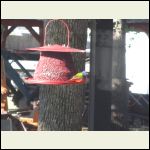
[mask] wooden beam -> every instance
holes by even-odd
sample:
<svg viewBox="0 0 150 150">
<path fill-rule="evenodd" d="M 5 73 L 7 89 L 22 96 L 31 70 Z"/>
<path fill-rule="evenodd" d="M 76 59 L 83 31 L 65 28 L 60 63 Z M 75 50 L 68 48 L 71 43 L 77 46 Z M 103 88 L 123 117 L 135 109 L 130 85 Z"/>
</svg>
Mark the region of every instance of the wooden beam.
<svg viewBox="0 0 150 150">
<path fill-rule="evenodd" d="M 2 25 L 6 27 L 4 28 L 8 28 L 8 26 L 12 26 L 9 30 L 7 29 L 4 34 L 3 37 L 3 42 L 2 40 L 3 45 L 5 45 L 7 36 L 15 29 L 15 27 L 19 26 L 23 26 L 27 28 L 35 38 L 40 44 L 42 47 L 44 43 L 43 44 L 44 40 L 44 24 L 43 20 L 29 19 L 2 19 L 1 22 Z M 39 27 L 39 31 L 40 33 L 38 34 L 34 31 L 32 27 Z"/>
<path fill-rule="evenodd" d="M 149 23 L 149 19 L 126 19 L 126 22 L 127 24 L 130 23 L 128 24 L 133 23 Z"/>
<path fill-rule="evenodd" d="M 1 19 L 1 24 L 9 26 L 26 26 L 24 25 L 32 26 L 36 26 L 41 27 L 43 23 L 43 21 L 42 20 L 30 19 Z"/>
<path fill-rule="evenodd" d="M 132 28 L 136 30 L 136 31 L 143 32 L 147 33 L 149 36 L 149 23 L 129 23 L 126 25 L 130 28 Z"/>
<path fill-rule="evenodd" d="M 6 35 L 5 35 L 7 39 L 7 36 L 18 26 L 12 26 L 8 29 L 7 30 Z"/>
<path fill-rule="evenodd" d="M 21 117 L 19 119 L 21 122 L 26 123 L 32 125 L 36 127 L 38 127 L 38 122 L 34 122 L 33 118 L 29 118 Z"/>
<path fill-rule="evenodd" d="M 37 34 L 33 28 L 29 26 L 25 26 L 30 32 L 33 36 L 33 38 L 34 36 L 36 40 L 40 43 L 40 38 L 39 34 Z"/>
</svg>

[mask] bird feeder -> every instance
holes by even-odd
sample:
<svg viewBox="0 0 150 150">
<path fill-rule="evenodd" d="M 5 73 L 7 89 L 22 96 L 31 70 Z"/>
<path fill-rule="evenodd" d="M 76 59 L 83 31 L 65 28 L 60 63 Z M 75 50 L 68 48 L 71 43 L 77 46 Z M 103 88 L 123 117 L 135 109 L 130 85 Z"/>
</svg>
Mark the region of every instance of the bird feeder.
<svg viewBox="0 0 150 150">
<path fill-rule="evenodd" d="M 47 26 L 52 22 L 55 20 L 50 20 L 47 24 L 45 28 L 44 41 L 44 46 L 40 47 L 31 48 L 27 48 L 27 50 L 36 51 L 40 51 L 40 58 L 34 73 L 33 78 L 26 78 L 25 81 L 26 83 L 31 84 L 45 84 L 49 85 L 49 84 L 53 85 L 68 84 L 84 84 L 85 82 L 85 80 L 84 79 L 79 82 L 73 81 L 70 80 L 72 76 L 73 76 L 77 73 L 72 59 L 71 53 L 85 53 L 85 51 L 83 50 L 72 48 L 70 47 L 69 40 L 70 34 L 69 29 L 67 25 L 63 20 L 59 20 L 60 22 L 64 24 L 67 29 L 67 39 L 68 41 L 67 46 L 63 45 L 53 44 L 55 45 L 46 45 L 45 43 Z"/>
</svg>

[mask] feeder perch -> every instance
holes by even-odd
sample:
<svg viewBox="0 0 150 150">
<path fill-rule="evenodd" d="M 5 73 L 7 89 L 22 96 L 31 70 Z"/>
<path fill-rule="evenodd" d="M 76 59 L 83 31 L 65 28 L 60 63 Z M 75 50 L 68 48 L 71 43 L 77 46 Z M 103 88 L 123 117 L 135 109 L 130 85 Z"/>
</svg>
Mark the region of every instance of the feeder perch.
<svg viewBox="0 0 150 150">
<path fill-rule="evenodd" d="M 70 81 L 71 77 L 77 73 L 75 68 L 73 62 L 72 58 L 71 53 L 77 53 L 75 52 L 84 53 L 86 52 L 83 50 L 72 48 L 69 45 L 69 38 L 70 33 L 67 24 L 62 20 L 58 20 L 60 21 L 64 24 L 67 29 L 68 35 L 67 37 L 68 41 L 67 46 L 55 44 L 46 46 L 45 42 L 46 36 L 46 30 L 48 25 L 55 20 L 50 20 L 47 24 L 45 28 L 44 45 L 45 46 L 32 48 L 27 48 L 27 50 L 36 51 L 40 51 L 40 58 L 37 66 L 35 70 L 33 78 L 26 78 L 25 81 L 26 83 L 31 84 L 45 84 L 49 85 L 50 84 L 54 85 L 67 84 L 83 84 L 85 83 L 85 79 L 78 81 Z"/>
</svg>

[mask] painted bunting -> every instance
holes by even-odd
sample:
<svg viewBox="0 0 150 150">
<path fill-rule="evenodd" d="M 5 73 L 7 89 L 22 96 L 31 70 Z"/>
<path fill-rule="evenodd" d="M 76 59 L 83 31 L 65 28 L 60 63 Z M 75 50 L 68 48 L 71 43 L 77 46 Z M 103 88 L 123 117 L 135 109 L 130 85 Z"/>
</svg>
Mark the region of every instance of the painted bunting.
<svg viewBox="0 0 150 150">
<path fill-rule="evenodd" d="M 80 72 L 74 75 L 70 80 L 71 81 L 79 82 L 85 79 L 86 79 L 86 78 L 88 74 L 86 71 L 81 71 L 83 72 Z"/>
</svg>

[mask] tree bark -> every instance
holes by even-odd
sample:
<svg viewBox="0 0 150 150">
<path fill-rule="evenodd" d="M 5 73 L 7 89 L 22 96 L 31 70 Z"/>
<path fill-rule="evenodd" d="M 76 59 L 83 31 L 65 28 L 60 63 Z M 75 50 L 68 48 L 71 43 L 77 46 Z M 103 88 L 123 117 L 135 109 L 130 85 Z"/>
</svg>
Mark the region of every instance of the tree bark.
<svg viewBox="0 0 150 150">
<path fill-rule="evenodd" d="M 77 131 L 81 130 L 82 115 L 84 100 L 84 94 L 85 86 L 83 85 L 43 85 L 41 86 L 40 87 L 40 92 L 39 94 L 40 104 L 39 123 L 38 130 L 43 131 Z M 71 19 L 69 20 L 64 20 L 68 25 L 71 32 L 70 45 L 70 47 L 78 48 L 84 50 L 86 47 L 87 36 L 87 32 L 88 20 Z M 46 44 L 67 44 L 67 40 L 66 35 L 67 35 L 66 28 L 64 28 L 63 24 L 57 20 L 56 22 L 52 22 L 48 27 L 48 32 L 46 38 Z M 77 53 L 76 54 L 72 54 L 73 61 L 77 72 L 83 71 L 85 66 L 85 54 Z"/>
</svg>

